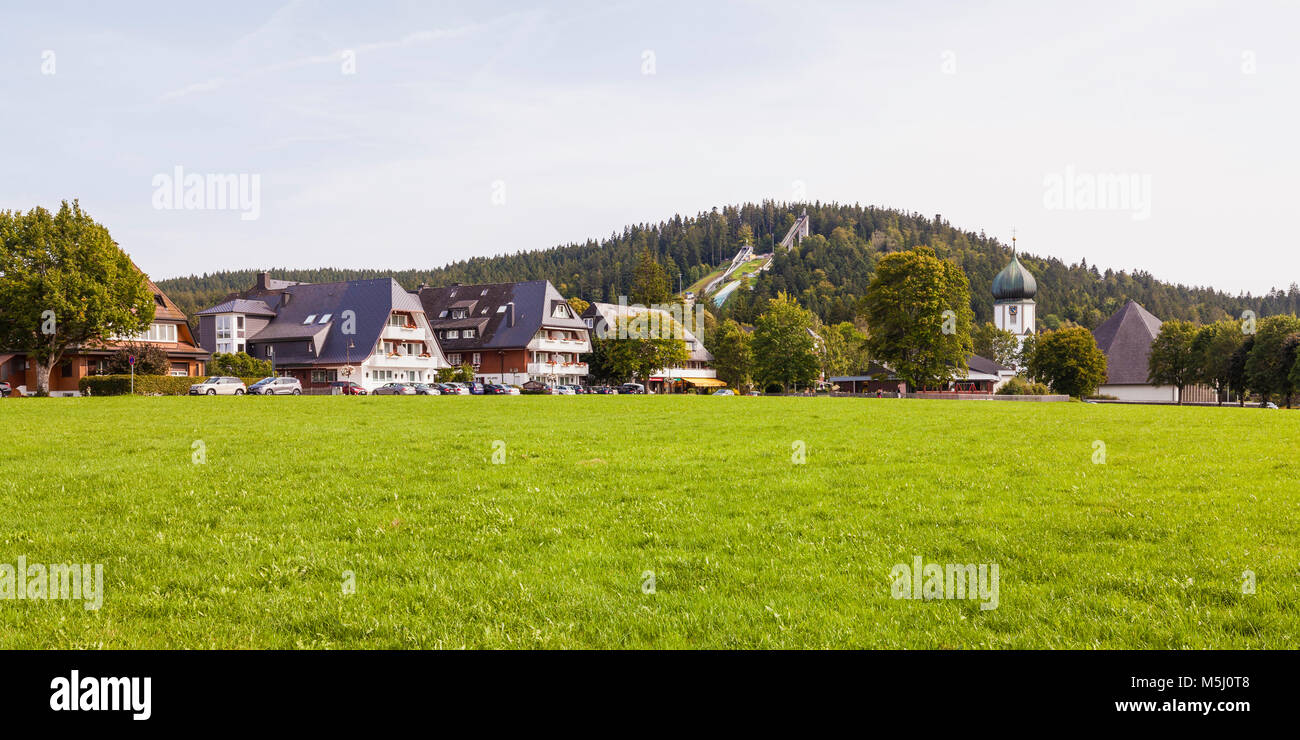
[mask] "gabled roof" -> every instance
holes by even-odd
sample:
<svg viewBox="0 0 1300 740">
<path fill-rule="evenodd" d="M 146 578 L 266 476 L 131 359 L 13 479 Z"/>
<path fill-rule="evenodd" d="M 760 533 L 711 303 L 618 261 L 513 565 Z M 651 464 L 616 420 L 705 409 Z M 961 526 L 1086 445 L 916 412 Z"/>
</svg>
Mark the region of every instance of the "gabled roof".
<svg viewBox="0 0 1300 740">
<path fill-rule="evenodd" d="M 1108 373 L 1107 384 L 1149 384 L 1149 372 L 1148 363 L 1151 344 L 1159 333 L 1162 322 L 1133 300 L 1129 300 L 1122 308 L 1097 327 L 1093 332 L 1097 345 L 1108 358 Z"/>
<path fill-rule="evenodd" d="M 1012 369 L 1004 366 L 994 361 L 984 357 L 972 354 L 968 358 L 967 363 L 970 371 L 996 376 L 1005 372 L 1012 372 Z"/>
<path fill-rule="evenodd" d="M 254 289 L 258 297 L 244 299 L 261 303 L 274 311 L 275 316 L 264 329 L 246 340 L 251 344 L 272 343 L 276 344 L 275 359 L 277 364 L 330 364 L 361 361 L 373 352 L 390 314 L 394 311 L 424 312 L 420 302 L 391 278 L 374 279 L 314 284 L 285 285 L 275 293 Z M 345 310 L 355 314 L 355 334 L 342 334 Z M 349 340 L 354 344 L 351 352 L 347 347 Z M 204 312 L 215 312 L 215 307 Z"/>
<path fill-rule="evenodd" d="M 197 316 L 232 313 L 236 313 L 261 316 L 275 316 L 275 313 L 266 302 L 258 300 L 252 300 L 235 298 L 199 312 Z"/>
<path fill-rule="evenodd" d="M 545 327 L 586 332 L 586 325 L 575 316 L 560 293 L 546 279 L 521 282 L 433 287 L 423 286 L 418 290 L 418 299 L 445 352 L 492 348 L 522 348 L 529 344 L 539 329 Z M 471 339 L 444 339 L 440 333 L 442 329 L 476 328 L 478 336 Z M 553 315 L 557 304 L 565 304 L 567 316 L 562 318 Z M 453 309 L 466 309 L 468 315 L 459 319 L 453 318 Z"/>
</svg>

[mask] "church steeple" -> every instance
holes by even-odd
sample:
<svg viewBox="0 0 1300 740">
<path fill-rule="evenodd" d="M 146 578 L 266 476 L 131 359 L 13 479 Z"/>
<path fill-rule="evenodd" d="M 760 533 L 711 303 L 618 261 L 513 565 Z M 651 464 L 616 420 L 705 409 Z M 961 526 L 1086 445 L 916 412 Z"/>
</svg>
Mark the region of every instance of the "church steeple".
<svg viewBox="0 0 1300 740">
<path fill-rule="evenodd" d="M 1019 260 L 1016 250 L 1016 237 L 1013 230 L 1013 249 L 1011 260 L 1002 271 L 997 274 L 992 282 L 992 293 L 994 300 L 994 323 L 1000 329 L 1012 332 L 1022 342 L 1026 335 L 1035 333 L 1035 321 L 1036 307 L 1034 299 L 1037 289 L 1036 280 Z"/>
</svg>

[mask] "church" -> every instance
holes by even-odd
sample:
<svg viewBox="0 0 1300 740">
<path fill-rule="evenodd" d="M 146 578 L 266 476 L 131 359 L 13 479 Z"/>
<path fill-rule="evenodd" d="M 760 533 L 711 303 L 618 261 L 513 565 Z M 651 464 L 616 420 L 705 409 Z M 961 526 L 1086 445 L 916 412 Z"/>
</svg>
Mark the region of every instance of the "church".
<svg viewBox="0 0 1300 740">
<path fill-rule="evenodd" d="M 1037 289 L 1036 281 L 1032 274 L 1023 266 L 1013 250 L 1012 260 L 1004 269 L 995 276 L 992 285 L 992 293 L 994 300 L 994 324 L 998 329 L 1012 332 L 1022 347 L 1026 336 L 1035 333 L 1036 307 L 1034 299 Z"/>
</svg>

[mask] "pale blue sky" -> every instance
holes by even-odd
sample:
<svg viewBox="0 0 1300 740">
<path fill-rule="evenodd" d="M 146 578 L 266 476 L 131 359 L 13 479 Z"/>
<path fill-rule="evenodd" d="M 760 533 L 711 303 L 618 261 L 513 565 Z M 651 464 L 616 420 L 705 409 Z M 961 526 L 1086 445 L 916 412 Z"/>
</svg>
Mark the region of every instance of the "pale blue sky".
<svg viewBox="0 0 1300 740">
<path fill-rule="evenodd" d="M 1145 269 L 1166 280 L 1257 292 L 1300 279 L 1300 250 L 1293 225 L 1300 158 L 1300 62 L 1295 42 L 1300 10 L 1289 2 L 1070 3 L 666 2 L 463 3 L 305 2 L 284 3 L 42 3 L 4 11 L 0 31 L 0 208 L 28 208 L 77 197 L 153 277 L 268 266 L 433 267 L 462 257 L 542 248 L 609 234 L 623 226 L 748 200 L 807 198 L 886 205 L 945 217 L 956 225 L 1009 239 L 1013 225 L 1026 251 L 1119 268 Z M 250 173 L 261 176 L 260 216 L 243 221 L 237 211 L 155 210 L 153 178 L 180 165 L 193 174 Z M 1074 173 L 1071 187 L 1086 188 L 1093 175 L 1132 175 L 1151 189 L 1111 210 L 1047 207 L 1048 183 Z M 355 53 L 355 74 L 343 74 L 343 51 Z M 642 73 L 652 51 L 654 74 Z"/>
</svg>

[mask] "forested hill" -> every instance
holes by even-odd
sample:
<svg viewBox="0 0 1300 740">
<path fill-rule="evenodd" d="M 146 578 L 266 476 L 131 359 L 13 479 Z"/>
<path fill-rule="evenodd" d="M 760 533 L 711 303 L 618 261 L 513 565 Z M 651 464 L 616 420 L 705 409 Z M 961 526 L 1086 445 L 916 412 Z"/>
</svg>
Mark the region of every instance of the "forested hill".
<svg viewBox="0 0 1300 740">
<path fill-rule="evenodd" d="M 692 217 L 676 216 L 662 223 L 630 226 L 606 239 L 493 257 L 476 257 L 431 270 L 271 269 L 274 278 L 316 282 L 391 276 L 411 290 L 424 281 L 432 285 L 548 279 L 565 295 L 614 302 L 629 291 L 638 255 L 646 248 L 659 259 L 675 282 L 688 286 L 731 258 L 741 245 L 742 226 L 749 225 L 757 253 L 771 252 L 806 206 L 812 234 L 791 251 L 776 247 L 772 268 L 758 279 L 752 291 L 738 291 L 719 313 L 750 323 L 767 299 L 785 290 L 829 323 L 852 319 L 880 255 L 927 244 L 962 267 L 971 282 L 972 306 L 978 321 L 992 320 L 991 278 L 1009 261 L 1008 247 L 982 233 L 959 230 L 942 219 L 884 208 L 815 203 L 807 205 L 769 201 L 712 210 Z M 1207 322 L 1253 310 L 1260 316 L 1300 311 L 1300 289 L 1293 283 L 1288 291 L 1274 290 L 1264 296 L 1232 296 L 1209 288 L 1181 286 L 1158 281 L 1148 273 L 1105 270 L 1086 264 L 1071 265 L 1021 252 L 1021 259 L 1037 278 L 1040 323 L 1048 328 L 1065 319 L 1093 328 L 1131 298 L 1160 318 Z M 160 287 L 190 315 L 254 284 L 256 269 L 157 281 Z"/>
</svg>

